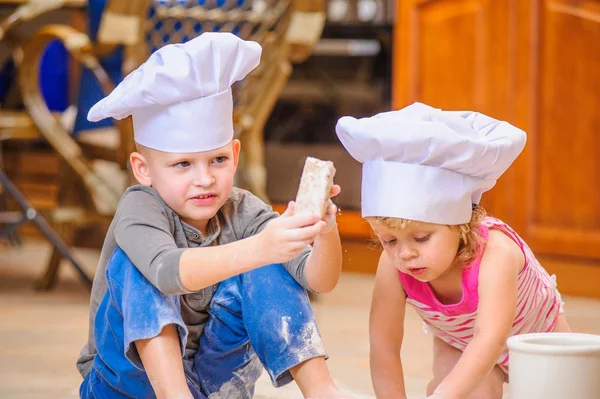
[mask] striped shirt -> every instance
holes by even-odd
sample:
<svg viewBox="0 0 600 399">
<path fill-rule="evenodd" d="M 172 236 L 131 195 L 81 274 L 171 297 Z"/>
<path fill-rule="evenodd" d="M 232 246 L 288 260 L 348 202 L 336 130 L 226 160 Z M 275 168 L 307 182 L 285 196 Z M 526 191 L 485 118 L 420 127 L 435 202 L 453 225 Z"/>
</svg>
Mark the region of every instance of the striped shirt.
<svg viewBox="0 0 600 399">
<path fill-rule="evenodd" d="M 481 249 L 473 261 L 463 269 L 462 278 L 463 295 L 460 302 L 453 304 L 442 304 L 438 299 L 428 283 L 419 281 L 411 276 L 400 272 L 400 277 L 407 296 L 406 300 L 417 312 L 424 322 L 426 330 L 462 352 L 473 337 L 478 303 L 478 277 L 480 264 L 483 254 L 484 244 Z M 481 225 L 483 240 L 487 241 L 489 229 L 498 229 L 520 246 L 525 258 L 525 265 L 518 275 L 517 308 L 511 331 L 510 336 L 527 333 L 552 331 L 559 315 L 563 312 L 561 296 L 557 289 L 555 276 L 550 276 L 537 260 L 530 249 L 514 230 L 498 219 L 487 217 Z M 497 362 L 504 372 L 508 372 L 508 350 L 506 344 Z"/>
</svg>

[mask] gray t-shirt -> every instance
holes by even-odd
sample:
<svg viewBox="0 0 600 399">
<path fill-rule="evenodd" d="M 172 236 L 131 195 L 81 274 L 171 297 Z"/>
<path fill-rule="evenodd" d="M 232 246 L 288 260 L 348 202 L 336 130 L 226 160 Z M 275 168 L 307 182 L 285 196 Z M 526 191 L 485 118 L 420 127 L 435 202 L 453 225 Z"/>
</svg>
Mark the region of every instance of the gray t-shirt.
<svg viewBox="0 0 600 399">
<path fill-rule="evenodd" d="M 181 295 L 181 313 L 188 330 L 188 335 L 184 357 L 184 363 L 192 362 L 198 347 L 200 338 L 208 318 L 208 307 L 218 285 L 205 288 L 196 292 L 191 292 L 182 285 L 179 275 L 179 259 L 185 249 L 230 243 L 257 234 L 266 226 L 267 222 L 279 216 L 271 207 L 249 192 L 235 187 L 229 198 L 214 218 L 209 221 L 207 237 L 203 237 L 199 230 L 183 222 L 175 212 L 165 204 L 154 189 L 146 186 L 137 185 L 129 188 L 122 197 L 107 233 L 96 272 L 91 294 L 88 341 L 81 351 L 77 364 L 79 372 L 85 377 L 91 369 L 93 360 L 97 352 L 94 342 L 94 322 L 98 307 L 107 290 L 106 271 L 107 262 L 118 245 L 147 279 L 165 295 Z M 310 289 L 307 283 L 304 271 L 305 262 L 310 252 L 309 246 L 303 252 L 291 261 L 284 263 L 285 267 L 295 280 L 306 289 Z"/>
</svg>

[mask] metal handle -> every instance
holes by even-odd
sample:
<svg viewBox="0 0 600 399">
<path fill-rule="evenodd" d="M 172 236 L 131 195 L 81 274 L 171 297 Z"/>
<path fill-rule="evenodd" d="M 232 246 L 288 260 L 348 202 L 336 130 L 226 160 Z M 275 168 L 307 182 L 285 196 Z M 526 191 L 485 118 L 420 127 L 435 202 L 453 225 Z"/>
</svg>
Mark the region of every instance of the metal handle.
<svg viewBox="0 0 600 399">
<path fill-rule="evenodd" d="M 377 40 L 355 39 L 321 39 L 316 45 L 313 51 L 313 55 L 344 56 L 374 56 L 380 53 L 381 49 L 381 45 Z"/>
</svg>

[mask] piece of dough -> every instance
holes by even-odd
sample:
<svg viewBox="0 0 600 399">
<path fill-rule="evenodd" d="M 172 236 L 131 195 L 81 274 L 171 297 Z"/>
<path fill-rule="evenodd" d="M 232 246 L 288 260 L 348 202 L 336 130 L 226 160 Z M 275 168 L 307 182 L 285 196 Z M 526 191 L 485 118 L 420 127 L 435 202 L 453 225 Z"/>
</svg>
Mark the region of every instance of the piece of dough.
<svg viewBox="0 0 600 399">
<path fill-rule="evenodd" d="M 321 219 L 325 217 L 329 201 L 330 194 L 333 184 L 333 179 L 336 171 L 333 162 L 320 160 L 312 157 L 307 157 L 304 166 L 296 199 L 296 214 L 309 214 L 318 215 Z"/>
</svg>

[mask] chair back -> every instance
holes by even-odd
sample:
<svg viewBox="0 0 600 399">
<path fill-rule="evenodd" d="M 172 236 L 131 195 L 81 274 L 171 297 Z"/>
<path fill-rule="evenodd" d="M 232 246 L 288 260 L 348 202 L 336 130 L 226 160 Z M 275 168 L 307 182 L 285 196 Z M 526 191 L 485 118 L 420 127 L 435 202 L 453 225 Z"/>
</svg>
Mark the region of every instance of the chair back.
<svg viewBox="0 0 600 399">
<path fill-rule="evenodd" d="M 121 46 L 125 46 L 124 72 L 128 73 L 145 61 L 150 53 L 167 44 L 187 41 L 207 31 L 226 31 L 259 43 L 263 49 L 261 64 L 241 82 L 234 84 L 234 127 L 236 135 L 244 141 L 238 176 L 243 175 L 238 183 L 266 200 L 266 179 L 264 168 L 262 130 L 273 107 L 291 72 L 291 62 L 305 59 L 321 33 L 324 23 L 323 0 L 106 0 L 95 41 L 67 26 L 49 26 L 41 29 L 24 48 L 23 63 L 20 67 L 20 82 L 26 107 L 38 129 L 79 177 L 93 198 L 94 207 L 103 207 L 100 213 L 107 214 L 114 212 L 120 196 L 109 178 L 95 172 L 86 154 L 103 155 L 95 158 L 107 159 L 125 168 L 129 154 L 134 148 L 131 118 L 116 122 L 119 143 L 110 155 L 102 149 L 95 151 L 74 140 L 49 111 L 41 96 L 38 74 L 41 57 L 47 45 L 53 40 L 60 39 L 74 58 L 92 72 L 107 95 L 118 82 L 113 82 L 100 61 Z M 102 5 L 102 0 L 94 0 L 95 6 Z"/>
</svg>

